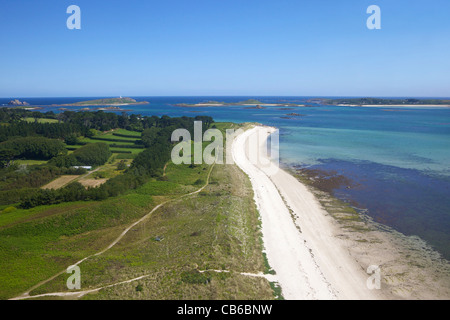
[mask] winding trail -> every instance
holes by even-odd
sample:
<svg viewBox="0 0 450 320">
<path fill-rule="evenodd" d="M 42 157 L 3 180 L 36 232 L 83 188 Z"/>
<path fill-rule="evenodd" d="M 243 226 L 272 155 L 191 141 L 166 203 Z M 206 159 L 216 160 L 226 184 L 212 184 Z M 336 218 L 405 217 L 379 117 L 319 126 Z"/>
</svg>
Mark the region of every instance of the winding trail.
<svg viewBox="0 0 450 320">
<path fill-rule="evenodd" d="M 14 298 L 8 300 L 19 300 L 43 297 L 50 296 L 71 296 L 84 295 L 88 293 L 98 291 L 102 289 L 124 283 L 126 283 L 141 279 L 150 276 L 148 275 L 144 276 L 134 279 L 110 285 L 95 289 L 77 292 L 51 293 L 40 295 L 31 296 L 30 292 L 53 280 L 66 272 L 68 268 L 77 266 L 89 259 L 97 256 L 101 255 L 113 247 L 132 229 L 137 225 L 141 223 L 148 218 L 157 210 L 168 203 L 176 201 L 190 196 L 195 195 L 203 191 L 209 184 L 211 174 L 214 167 L 215 163 L 210 167 L 205 185 L 199 189 L 195 191 L 181 196 L 176 198 L 165 201 L 161 203 L 155 207 L 147 214 L 129 226 L 109 245 L 104 249 L 94 254 L 88 256 L 49 278 L 45 280 L 40 282 L 26 291 L 26 292 Z"/>
<path fill-rule="evenodd" d="M 140 280 L 152 276 L 153 274 L 145 275 L 115 283 L 92 289 L 85 290 L 79 291 L 61 292 L 57 292 L 42 294 L 31 296 L 20 296 L 9 300 L 18 300 L 33 299 L 47 297 L 67 297 L 80 298 L 87 294 L 93 293 L 108 288 Z M 245 273 L 243 272 L 238 274 L 245 276 L 260 278 L 264 278 L 269 281 L 276 282 L 276 277 L 272 275 L 268 274 L 258 273 L 259 274 L 251 273 Z M 198 271 L 201 273 L 208 272 L 227 273 L 231 272 L 227 270 L 206 270 L 204 271 Z"/>
</svg>

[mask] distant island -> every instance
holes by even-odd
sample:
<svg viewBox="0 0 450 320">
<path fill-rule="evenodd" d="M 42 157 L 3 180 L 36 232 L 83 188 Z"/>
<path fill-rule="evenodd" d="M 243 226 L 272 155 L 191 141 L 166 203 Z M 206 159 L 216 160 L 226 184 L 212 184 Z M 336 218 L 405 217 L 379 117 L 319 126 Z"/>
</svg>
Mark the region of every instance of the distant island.
<svg viewBox="0 0 450 320">
<path fill-rule="evenodd" d="M 401 99 L 395 98 L 391 99 L 377 98 L 350 98 L 328 99 L 322 99 L 318 98 L 309 100 L 308 102 L 328 105 L 347 106 L 403 106 L 407 107 L 412 106 L 445 106 L 450 107 L 450 100 L 446 99 L 423 99 L 409 98 Z"/>
<path fill-rule="evenodd" d="M 16 99 L 12 100 L 5 105 L 7 108 L 13 108 L 29 110 L 38 110 L 42 108 L 35 106 L 31 106 L 28 102 L 17 100 L 19 99 Z"/>
<path fill-rule="evenodd" d="M 54 106 L 59 106 L 63 107 L 70 106 L 81 106 L 79 107 L 86 106 L 114 106 L 133 105 L 148 104 L 150 103 L 146 101 L 138 102 L 134 99 L 126 97 L 121 97 L 117 98 L 110 98 L 91 100 L 78 102 L 70 104 L 65 104 L 51 105 Z"/>
<path fill-rule="evenodd" d="M 97 107 L 91 108 L 87 107 L 79 109 L 79 111 L 93 111 L 91 110 L 98 111 L 113 111 L 130 112 L 134 110 L 128 109 L 124 109 L 118 106 L 99 106 L 101 107 Z M 58 109 L 61 111 L 69 111 L 69 109 L 62 107 Z"/>
<path fill-rule="evenodd" d="M 281 103 L 264 103 L 258 100 L 254 99 L 248 99 L 248 100 L 237 102 L 226 102 L 212 101 L 208 101 L 200 103 L 191 104 L 189 103 L 185 103 L 175 104 L 175 106 L 180 107 L 197 107 L 232 106 L 255 106 L 251 109 L 263 109 L 268 106 L 280 106 L 284 107 L 289 106 L 294 106 L 298 107 L 300 106 L 304 106 L 303 104 Z"/>
<path fill-rule="evenodd" d="M 13 100 L 11 100 L 8 104 L 8 106 L 29 106 L 30 104 L 24 101 L 20 101 L 17 99 Z"/>
</svg>

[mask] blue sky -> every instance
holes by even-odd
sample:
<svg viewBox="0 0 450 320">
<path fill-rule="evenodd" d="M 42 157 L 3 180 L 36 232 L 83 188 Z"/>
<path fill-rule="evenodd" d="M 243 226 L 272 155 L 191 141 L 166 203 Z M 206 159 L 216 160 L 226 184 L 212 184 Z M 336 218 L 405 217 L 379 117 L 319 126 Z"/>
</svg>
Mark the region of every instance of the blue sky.
<svg viewBox="0 0 450 320">
<path fill-rule="evenodd" d="M 0 0 L 0 97 L 101 96 L 242 95 L 339 96 L 450 96 L 450 1 L 446 0 L 370 0 L 322 0 L 312 1 L 290 0 L 168 0 L 161 1 L 144 0 L 70 0 Z M 70 30 L 66 28 L 67 7 L 74 4 L 81 8 L 81 30 Z M 381 30 L 370 30 L 366 27 L 367 7 L 374 4 L 381 8 Z"/>
</svg>

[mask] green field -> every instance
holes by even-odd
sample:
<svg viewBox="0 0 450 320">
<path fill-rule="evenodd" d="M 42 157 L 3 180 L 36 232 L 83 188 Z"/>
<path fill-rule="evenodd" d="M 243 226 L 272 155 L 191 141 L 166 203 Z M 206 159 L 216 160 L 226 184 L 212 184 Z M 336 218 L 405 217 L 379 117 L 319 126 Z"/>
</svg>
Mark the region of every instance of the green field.
<svg viewBox="0 0 450 320">
<path fill-rule="evenodd" d="M 79 202 L 0 212 L 0 299 L 6 299 L 19 295 L 39 283 L 63 271 L 73 263 L 102 250 L 114 241 L 128 226 L 146 215 L 159 204 L 165 203 L 144 221 L 133 228 L 111 249 L 80 264 L 82 279 L 82 290 L 113 285 L 94 294 L 85 295 L 85 299 L 274 299 L 273 287 L 265 278 L 242 276 L 242 272 L 251 273 L 269 272 L 262 251 L 260 224 L 250 182 L 245 174 L 235 165 L 176 165 L 169 163 L 162 178 L 149 181 L 139 188 L 121 196 L 100 201 Z M 53 292 L 67 292 L 66 281 L 70 274 L 63 273 L 54 279 L 33 289 L 31 295 Z M 123 284 L 114 284 L 145 275 L 141 280 Z M 196 194 L 188 195 L 203 186 L 204 190 Z M 229 126 L 220 124 L 216 126 L 222 130 Z M 221 274 L 212 270 L 225 270 Z M 163 241 L 155 241 L 158 236 Z"/>
<path fill-rule="evenodd" d="M 114 133 L 119 134 L 125 135 L 134 136 L 137 138 L 139 138 L 141 137 L 141 133 L 140 132 L 125 130 L 126 129 L 121 129 L 119 128 L 114 130 Z"/>
<path fill-rule="evenodd" d="M 15 163 L 19 165 L 41 165 L 47 163 L 47 161 L 45 160 L 14 160 Z"/>
<path fill-rule="evenodd" d="M 38 123 L 56 123 L 60 122 L 56 119 L 52 119 L 38 118 L 37 119 L 30 117 L 26 117 L 28 118 L 23 118 L 24 121 L 31 122 L 35 122 L 37 120 Z"/>
<path fill-rule="evenodd" d="M 114 147 L 114 145 L 121 146 L 135 145 L 138 146 L 135 142 L 141 140 L 141 133 L 139 132 L 131 131 L 123 129 L 117 129 L 112 132 L 104 133 L 99 133 L 93 137 L 94 139 L 85 137 L 79 138 L 81 144 L 68 146 L 68 150 L 72 150 L 77 149 L 81 147 L 86 143 L 95 143 L 102 142 L 107 143 L 110 147 L 111 152 L 115 154 L 120 155 L 119 159 L 134 159 L 135 156 L 144 150 L 143 148 L 139 148 L 135 147 L 134 148 Z M 116 136 L 112 133 L 122 134 L 123 135 L 134 136 L 135 138 Z"/>
</svg>

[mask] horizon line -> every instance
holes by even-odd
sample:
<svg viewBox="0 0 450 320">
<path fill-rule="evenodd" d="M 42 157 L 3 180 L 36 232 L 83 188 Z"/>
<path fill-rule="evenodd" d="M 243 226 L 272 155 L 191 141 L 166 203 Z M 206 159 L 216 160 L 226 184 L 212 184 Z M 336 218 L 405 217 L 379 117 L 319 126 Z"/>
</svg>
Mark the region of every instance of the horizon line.
<svg viewBox="0 0 450 320">
<path fill-rule="evenodd" d="M 312 98 L 407 98 L 426 99 L 430 98 L 441 99 L 450 99 L 450 96 L 400 96 L 402 95 L 396 96 L 368 95 L 243 95 L 238 95 L 114 95 L 116 96 L 108 95 L 94 95 L 96 96 L 89 95 L 69 96 L 71 95 L 63 96 L 8 96 L 0 97 L 0 99 L 7 99 L 30 98 L 101 98 L 101 97 L 105 98 L 130 97 L 130 98 L 137 97 L 135 98 L 144 97 L 152 97 L 156 98 L 161 97 L 279 97 Z"/>
</svg>

